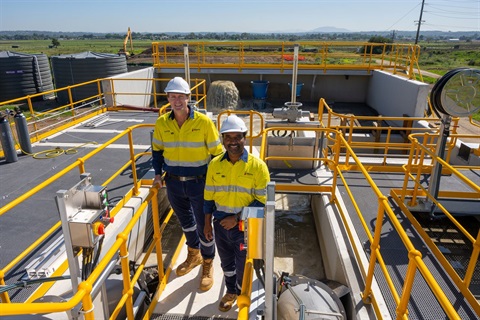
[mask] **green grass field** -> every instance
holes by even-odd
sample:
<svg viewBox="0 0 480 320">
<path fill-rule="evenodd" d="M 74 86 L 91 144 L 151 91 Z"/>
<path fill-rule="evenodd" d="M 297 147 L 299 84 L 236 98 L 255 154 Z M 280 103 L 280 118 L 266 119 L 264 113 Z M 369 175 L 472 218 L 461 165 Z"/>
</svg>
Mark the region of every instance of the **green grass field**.
<svg viewBox="0 0 480 320">
<path fill-rule="evenodd" d="M 118 53 L 123 47 L 123 41 L 116 39 L 117 40 L 97 39 L 90 39 L 86 40 L 61 40 L 59 46 L 55 48 L 51 48 L 52 40 L 29 40 L 7 41 L 0 41 L 0 51 L 10 51 L 33 54 L 43 53 L 50 57 L 51 56 L 83 52 L 88 51 L 103 53 Z M 138 54 L 151 47 L 151 41 L 147 40 L 141 40 L 134 42 L 134 53 Z"/>
<path fill-rule="evenodd" d="M 480 42 L 463 42 L 459 43 L 445 42 L 441 43 L 436 43 L 432 44 L 426 43 L 420 43 L 421 48 L 419 64 L 421 69 L 442 75 L 453 68 L 463 67 L 480 68 Z"/>
</svg>

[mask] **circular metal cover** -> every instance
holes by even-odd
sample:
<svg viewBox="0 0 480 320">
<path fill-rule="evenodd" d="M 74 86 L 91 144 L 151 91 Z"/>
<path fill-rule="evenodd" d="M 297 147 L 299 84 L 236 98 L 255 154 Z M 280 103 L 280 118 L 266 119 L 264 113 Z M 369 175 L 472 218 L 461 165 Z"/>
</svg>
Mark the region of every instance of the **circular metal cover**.
<svg viewBox="0 0 480 320">
<path fill-rule="evenodd" d="M 480 70 L 465 68 L 459 68 L 448 72 L 441 78 L 437 82 L 432 89 L 431 94 L 431 101 L 435 109 L 442 113 L 458 117 L 467 117 L 480 110 Z"/>
</svg>

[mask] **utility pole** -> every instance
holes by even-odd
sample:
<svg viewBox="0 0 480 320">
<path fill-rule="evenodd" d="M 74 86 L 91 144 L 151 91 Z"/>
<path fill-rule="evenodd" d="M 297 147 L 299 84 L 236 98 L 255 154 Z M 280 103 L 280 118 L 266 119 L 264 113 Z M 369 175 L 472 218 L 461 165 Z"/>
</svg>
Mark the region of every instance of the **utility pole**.
<svg viewBox="0 0 480 320">
<path fill-rule="evenodd" d="M 424 5 L 425 0 L 422 0 L 422 4 L 420 13 L 420 17 L 418 23 L 417 34 L 416 32 L 415 46 L 418 42 L 418 40 L 420 31 L 421 23 L 425 21 L 422 21 L 422 17 L 423 13 Z"/>
</svg>

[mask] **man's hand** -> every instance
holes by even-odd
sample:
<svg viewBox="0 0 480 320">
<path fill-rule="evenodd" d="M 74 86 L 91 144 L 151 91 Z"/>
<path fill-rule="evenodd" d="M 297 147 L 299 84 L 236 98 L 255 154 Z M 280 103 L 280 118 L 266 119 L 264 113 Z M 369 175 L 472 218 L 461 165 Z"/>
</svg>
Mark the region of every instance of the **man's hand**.
<svg viewBox="0 0 480 320">
<path fill-rule="evenodd" d="M 224 229 L 229 230 L 233 228 L 237 225 L 237 222 L 236 215 L 232 215 L 224 218 L 220 221 L 220 224 Z"/>
<path fill-rule="evenodd" d="M 213 233 L 212 222 L 212 214 L 205 214 L 205 221 L 204 230 L 204 234 L 207 240 L 210 241 L 214 239 Z"/>
<path fill-rule="evenodd" d="M 158 186 L 158 188 L 163 188 L 164 186 L 163 179 L 162 175 L 155 175 L 154 181 L 153 182 L 153 186 Z"/>
<path fill-rule="evenodd" d="M 211 224 L 209 223 L 210 224 L 205 224 L 204 228 L 204 232 L 205 238 L 209 241 L 213 240 L 214 238 L 213 233 L 213 229 Z"/>
</svg>

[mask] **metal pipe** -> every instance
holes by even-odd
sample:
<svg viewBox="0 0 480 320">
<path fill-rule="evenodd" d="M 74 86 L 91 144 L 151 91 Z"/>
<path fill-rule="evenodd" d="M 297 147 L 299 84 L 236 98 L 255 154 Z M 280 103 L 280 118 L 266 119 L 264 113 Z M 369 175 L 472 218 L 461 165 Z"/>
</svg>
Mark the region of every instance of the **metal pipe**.
<svg viewBox="0 0 480 320">
<path fill-rule="evenodd" d="M 274 262 L 275 220 L 275 182 L 269 182 L 267 186 L 267 201 L 265 209 L 265 255 L 264 259 L 265 263 L 265 319 L 268 320 L 276 319 L 276 300 L 275 298 L 277 293 L 275 289 L 275 277 L 273 260 Z"/>
<path fill-rule="evenodd" d="M 452 116 L 445 114 L 441 120 L 440 135 L 437 141 L 436 150 L 436 156 L 444 161 L 445 155 L 446 144 L 448 140 Z M 438 201 L 438 197 L 441 177 L 442 164 L 437 161 L 435 161 L 434 167 L 432 171 L 431 178 L 429 186 L 429 193 Z M 435 203 L 431 203 L 430 213 L 433 217 L 436 206 Z"/>
<path fill-rule="evenodd" d="M 190 71 L 189 62 L 189 55 L 188 44 L 185 44 L 183 45 L 184 49 L 184 59 L 185 75 L 185 79 L 186 81 L 189 85 L 190 87 L 190 74 L 189 69 Z"/>
<path fill-rule="evenodd" d="M 299 44 L 295 44 L 294 47 L 294 54 L 292 75 L 291 92 L 291 99 L 292 105 L 296 103 L 297 80 L 298 66 L 298 58 Z"/>
</svg>

